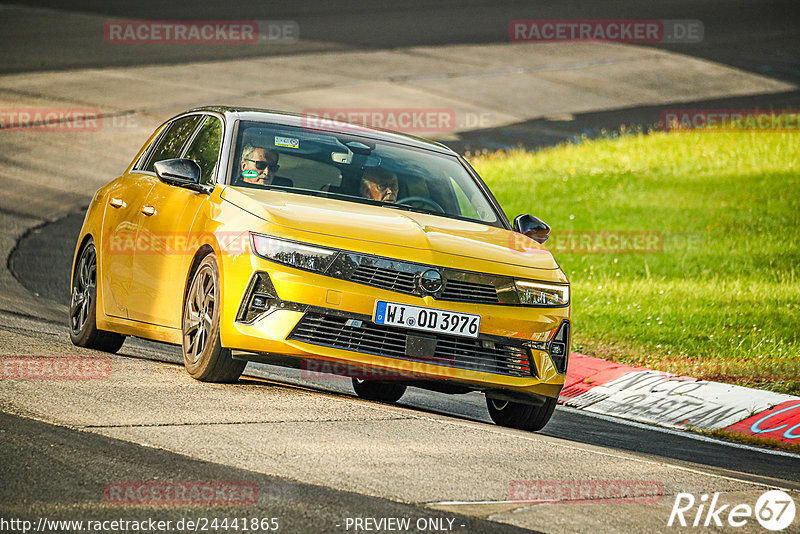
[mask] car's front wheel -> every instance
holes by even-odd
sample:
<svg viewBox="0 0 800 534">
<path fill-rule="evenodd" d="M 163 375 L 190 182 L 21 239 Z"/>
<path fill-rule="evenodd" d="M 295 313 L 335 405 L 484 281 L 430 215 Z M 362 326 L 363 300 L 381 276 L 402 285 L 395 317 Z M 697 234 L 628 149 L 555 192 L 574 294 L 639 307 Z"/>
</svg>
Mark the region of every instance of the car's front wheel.
<svg viewBox="0 0 800 534">
<path fill-rule="evenodd" d="M 549 421 L 554 411 L 557 402 L 555 398 L 549 398 L 545 400 L 544 404 L 537 406 L 508 401 L 489 398 L 487 396 L 487 404 L 490 415 L 492 419 L 497 425 L 531 431 L 537 431 L 542 429 Z"/>
<path fill-rule="evenodd" d="M 354 390 L 359 397 L 364 399 L 382 402 L 391 403 L 397 402 L 403 395 L 407 389 L 405 385 L 383 381 L 371 380 L 366 380 L 353 377 L 352 382 Z"/>
<path fill-rule="evenodd" d="M 69 311 L 70 331 L 70 336 L 72 343 L 78 346 L 115 353 L 120 349 L 125 339 L 124 335 L 98 329 L 96 321 L 97 305 L 97 255 L 94 243 L 91 239 L 83 247 L 78 256 L 73 276 Z"/>
<path fill-rule="evenodd" d="M 184 364 L 189 374 L 197 380 L 211 382 L 235 382 L 241 375 L 247 362 L 233 359 L 230 350 L 222 347 L 220 337 L 220 319 L 221 295 L 218 264 L 214 253 L 204 257 L 194 274 L 185 298 L 182 322 L 182 348 Z"/>
</svg>

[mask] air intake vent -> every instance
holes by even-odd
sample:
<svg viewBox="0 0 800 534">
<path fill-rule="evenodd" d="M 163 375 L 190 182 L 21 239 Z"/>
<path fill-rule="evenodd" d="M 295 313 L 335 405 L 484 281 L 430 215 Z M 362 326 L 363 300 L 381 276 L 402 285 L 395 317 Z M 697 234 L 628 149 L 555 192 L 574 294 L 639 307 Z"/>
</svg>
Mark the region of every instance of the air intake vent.
<svg viewBox="0 0 800 534">
<path fill-rule="evenodd" d="M 439 334 L 431 337 L 436 339 L 431 357 L 417 357 L 409 348 L 408 337 L 415 335 L 403 329 L 321 313 L 315 311 L 306 313 L 288 338 L 312 344 L 430 364 L 518 377 L 538 376 L 535 367 L 531 365 L 530 351 L 522 345 L 486 339 L 471 339 Z"/>
</svg>

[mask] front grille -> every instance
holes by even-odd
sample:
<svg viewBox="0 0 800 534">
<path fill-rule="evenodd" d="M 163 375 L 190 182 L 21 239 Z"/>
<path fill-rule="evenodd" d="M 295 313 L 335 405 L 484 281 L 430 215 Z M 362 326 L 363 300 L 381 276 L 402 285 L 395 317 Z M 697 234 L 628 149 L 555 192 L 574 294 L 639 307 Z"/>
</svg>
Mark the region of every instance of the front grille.
<svg viewBox="0 0 800 534">
<path fill-rule="evenodd" d="M 428 337 L 436 337 L 436 345 L 432 357 L 416 357 L 407 355 L 406 347 L 408 334 L 416 334 L 400 328 L 374 324 L 366 320 L 354 320 L 344 317 L 308 312 L 296 326 L 288 338 L 312 344 L 400 359 L 457 368 L 518 377 L 537 376 L 536 369 L 531 367 L 530 351 L 523 347 L 490 340 L 465 338 L 440 334 L 424 333 Z"/>
<path fill-rule="evenodd" d="M 381 288 L 387 290 L 423 296 L 417 287 L 415 281 L 417 275 L 431 267 L 409 264 L 403 266 L 408 269 L 403 271 L 386 267 L 373 265 L 363 262 L 346 278 L 351 281 Z M 496 286 L 490 284 L 486 284 L 456 279 L 456 277 L 463 278 L 464 274 L 455 272 L 449 269 L 440 269 L 445 279 L 445 287 L 441 292 L 434 295 L 436 300 L 445 300 L 492 304 L 499 303 Z"/>
<path fill-rule="evenodd" d="M 454 280 L 447 281 L 441 296 L 442 300 L 452 300 L 476 302 L 489 303 L 498 303 L 497 290 L 493 285 Z"/>
<path fill-rule="evenodd" d="M 349 276 L 351 281 L 374 286 L 393 291 L 408 293 L 413 293 L 415 288 L 413 273 L 403 272 L 391 269 L 382 268 L 371 265 L 361 264 L 358 269 Z"/>
</svg>

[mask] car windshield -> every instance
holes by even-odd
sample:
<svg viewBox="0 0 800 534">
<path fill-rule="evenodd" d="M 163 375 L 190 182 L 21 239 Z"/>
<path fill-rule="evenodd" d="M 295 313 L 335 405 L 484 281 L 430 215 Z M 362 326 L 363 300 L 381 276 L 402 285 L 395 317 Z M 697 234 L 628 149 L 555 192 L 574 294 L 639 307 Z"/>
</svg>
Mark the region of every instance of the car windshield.
<svg viewBox="0 0 800 534">
<path fill-rule="evenodd" d="M 230 184 L 239 187 L 279 189 L 295 193 L 330 197 L 353 202 L 366 203 L 475 221 L 499 227 L 504 227 L 487 196 L 463 164 L 454 156 L 355 135 L 240 120 Z"/>
</svg>

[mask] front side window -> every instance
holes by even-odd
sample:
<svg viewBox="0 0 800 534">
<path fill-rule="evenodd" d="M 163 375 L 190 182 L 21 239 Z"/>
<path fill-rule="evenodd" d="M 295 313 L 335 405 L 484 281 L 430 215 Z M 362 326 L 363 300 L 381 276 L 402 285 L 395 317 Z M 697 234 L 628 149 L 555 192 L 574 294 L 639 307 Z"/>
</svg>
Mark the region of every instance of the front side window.
<svg viewBox="0 0 800 534">
<path fill-rule="evenodd" d="M 218 161 L 222 135 L 222 123 L 217 117 L 209 116 L 205 120 L 199 131 L 192 141 L 185 154 L 184 157 L 195 161 L 201 167 L 201 174 L 200 183 L 206 185 L 213 185 L 214 181 L 214 172 Z"/>
<path fill-rule="evenodd" d="M 158 139 L 148 158 L 144 171 L 154 172 L 154 163 L 165 160 L 179 157 L 180 154 L 187 140 L 194 131 L 202 118 L 202 115 L 191 115 L 176 120 L 166 127 L 166 131 Z"/>
<path fill-rule="evenodd" d="M 352 202 L 368 203 L 468 220 L 503 227 L 500 217 L 482 189 L 457 157 L 395 143 L 376 140 L 367 137 L 248 121 L 241 121 L 239 125 L 233 170 L 229 183 L 234 186 L 278 189 L 294 193 L 324 196 Z"/>
</svg>

